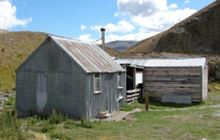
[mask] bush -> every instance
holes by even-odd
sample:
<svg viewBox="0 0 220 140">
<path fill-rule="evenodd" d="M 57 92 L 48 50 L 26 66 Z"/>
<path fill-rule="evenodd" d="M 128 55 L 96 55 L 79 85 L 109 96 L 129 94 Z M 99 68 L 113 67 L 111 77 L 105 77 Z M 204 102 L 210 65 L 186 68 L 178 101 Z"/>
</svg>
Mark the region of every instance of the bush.
<svg viewBox="0 0 220 140">
<path fill-rule="evenodd" d="M 16 112 L 14 110 L 12 111 L 6 111 L 2 112 L 2 114 L 0 116 L 0 136 L 1 138 L 12 139 L 22 139 L 22 135 L 20 134 L 22 134 L 20 128 L 21 125 L 16 116 Z"/>
<path fill-rule="evenodd" d="M 48 122 L 49 120 L 49 124 L 58 124 L 66 120 L 68 118 L 64 116 L 60 113 L 56 113 L 56 112 L 57 111 L 53 110 L 52 115 L 49 117 Z"/>
<path fill-rule="evenodd" d="M 38 121 L 38 119 L 36 115 L 35 116 L 27 118 L 27 125 L 31 127 L 35 125 L 36 125 L 36 124 Z"/>
<path fill-rule="evenodd" d="M 50 137 L 53 139 L 66 140 L 73 140 L 71 138 L 66 135 L 59 132 L 53 131 L 54 132 L 50 133 Z"/>
<path fill-rule="evenodd" d="M 46 122 L 47 123 L 43 123 L 40 131 L 43 133 L 46 133 L 54 129 L 55 127 L 52 125 Z"/>
<path fill-rule="evenodd" d="M 73 120 L 67 119 L 69 120 L 65 121 L 64 126 L 65 129 L 69 129 L 73 128 L 77 125 Z"/>
<path fill-rule="evenodd" d="M 90 121 L 88 120 L 90 119 L 81 118 L 81 121 L 80 126 L 86 128 L 92 128 L 93 127 L 92 124 L 94 124 Z"/>
</svg>

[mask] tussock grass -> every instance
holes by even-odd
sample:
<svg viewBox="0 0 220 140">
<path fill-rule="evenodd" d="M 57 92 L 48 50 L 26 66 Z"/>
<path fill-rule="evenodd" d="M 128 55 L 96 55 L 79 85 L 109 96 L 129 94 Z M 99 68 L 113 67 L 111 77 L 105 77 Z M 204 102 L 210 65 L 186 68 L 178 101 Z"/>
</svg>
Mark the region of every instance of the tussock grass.
<svg viewBox="0 0 220 140">
<path fill-rule="evenodd" d="M 3 139 L 12 139 L 16 138 L 20 140 L 21 139 L 23 139 L 22 134 L 21 136 L 21 131 L 20 126 L 21 128 L 21 122 L 17 119 L 15 111 L 9 111 L 11 112 L 5 111 L 1 113 L 0 118 L 0 137 Z"/>
</svg>

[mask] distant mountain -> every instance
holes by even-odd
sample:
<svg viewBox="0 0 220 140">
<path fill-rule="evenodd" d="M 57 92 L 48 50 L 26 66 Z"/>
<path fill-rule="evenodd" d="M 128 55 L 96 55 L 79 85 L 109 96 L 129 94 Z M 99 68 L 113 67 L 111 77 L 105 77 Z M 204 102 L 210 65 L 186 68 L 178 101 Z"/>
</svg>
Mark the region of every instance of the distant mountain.
<svg viewBox="0 0 220 140">
<path fill-rule="evenodd" d="M 119 41 L 113 41 L 106 44 L 107 46 L 114 49 L 118 51 L 123 51 L 130 47 L 131 46 L 135 45 L 137 42 L 138 41 L 121 41 L 117 40 Z"/>
<path fill-rule="evenodd" d="M 0 29 L 0 33 L 7 33 L 9 31 L 2 29 Z"/>
<path fill-rule="evenodd" d="M 127 54 L 131 53 L 133 54 L 137 53 L 164 52 L 176 53 L 195 54 L 211 54 L 220 55 L 220 0 L 217 0 L 211 4 L 196 13 L 190 17 L 177 24 L 168 30 L 152 37 L 145 39 L 141 41 L 129 48 L 126 52 Z"/>
</svg>

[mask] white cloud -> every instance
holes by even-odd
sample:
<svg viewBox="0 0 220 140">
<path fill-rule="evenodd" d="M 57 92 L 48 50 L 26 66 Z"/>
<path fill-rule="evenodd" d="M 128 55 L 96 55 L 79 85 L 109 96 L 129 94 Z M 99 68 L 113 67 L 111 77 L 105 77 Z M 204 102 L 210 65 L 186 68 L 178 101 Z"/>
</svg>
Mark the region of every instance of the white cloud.
<svg viewBox="0 0 220 140">
<path fill-rule="evenodd" d="M 141 40 L 157 34 L 160 32 L 149 31 L 151 32 L 147 31 L 145 32 L 139 32 L 126 34 L 122 35 L 114 34 L 108 34 L 106 37 L 106 42 L 108 42 L 118 40 Z"/>
<path fill-rule="evenodd" d="M 172 9 L 177 9 L 178 7 L 178 5 L 174 3 L 173 3 L 169 5 L 169 8 Z"/>
<path fill-rule="evenodd" d="M 127 33 L 133 31 L 135 28 L 132 24 L 127 21 L 123 20 L 119 21 L 117 24 L 109 23 L 103 26 L 99 25 L 91 26 L 90 29 L 98 31 L 100 31 L 100 28 L 103 27 L 105 28 L 107 32 L 111 32 L 112 33 L 116 32 Z"/>
<path fill-rule="evenodd" d="M 135 16 L 131 17 L 131 19 L 135 25 L 137 25 L 148 30 L 164 31 L 165 30 L 189 16 L 196 12 L 196 10 L 191 9 L 188 8 L 184 9 L 168 10 L 163 12 L 159 12 L 156 14 L 149 16 Z"/>
<path fill-rule="evenodd" d="M 82 24 L 80 27 L 81 30 L 86 30 L 87 28 L 87 26 Z"/>
<path fill-rule="evenodd" d="M 18 19 L 16 16 L 16 7 L 12 5 L 11 1 L 9 0 L 0 0 L 0 10 L 1 8 L 0 13 L 0 29 L 11 29 L 12 27 L 19 26 L 25 26 L 33 20 L 31 18 L 25 19 Z"/>
<path fill-rule="evenodd" d="M 117 0 L 117 5 L 119 9 L 119 10 L 122 14 L 126 14 L 132 16 L 146 16 L 151 15 L 157 12 L 167 10 L 167 0 Z"/>
<path fill-rule="evenodd" d="M 92 38 L 90 34 L 82 34 L 84 35 L 80 35 L 78 38 L 79 40 L 87 42 L 92 42 L 96 40 Z"/>
<path fill-rule="evenodd" d="M 117 0 L 118 11 L 115 12 L 114 17 L 119 19 L 120 20 L 116 23 L 110 23 L 103 25 L 96 25 L 90 26 L 90 28 L 88 29 L 94 30 L 99 32 L 101 27 L 102 27 L 106 28 L 107 32 L 106 33 L 106 39 L 108 43 L 108 41 L 119 40 L 141 40 L 149 37 L 159 33 L 167 29 L 196 12 L 198 10 L 188 8 L 184 8 L 184 9 L 179 8 L 177 4 L 173 3 L 169 5 L 167 1 L 168 0 Z"/>
<path fill-rule="evenodd" d="M 117 4 L 120 11 L 121 15 L 130 15 L 129 17 L 133 24 L 142 28 L 144 28 L 150 31 L 163 31 L 170 27 L 178 22 L 179 22 L 192 14 L 196 12 L 196 10 L 187 8 L 183 9 L 178 9 L 178 5 L 174 3 L 173 3 L 169 5 L 167 4 L 167 0 L 118 0 Z"/>
</svg>

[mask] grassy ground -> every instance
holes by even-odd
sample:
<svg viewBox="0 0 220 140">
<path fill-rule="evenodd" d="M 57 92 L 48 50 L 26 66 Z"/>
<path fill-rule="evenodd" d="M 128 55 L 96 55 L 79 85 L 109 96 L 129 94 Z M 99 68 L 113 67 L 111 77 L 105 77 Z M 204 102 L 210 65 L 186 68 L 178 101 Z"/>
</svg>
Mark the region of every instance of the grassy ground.
<svg viewBox="0 0 220 140">
<path fill-rule="evenodd" d="M 77 121 L 68 119 L 58 114 L 54 113 L 51 117 L 46 119 L 37 117 L 31 117 L 24 119 L 17 119 L 14 115 L 13 111 L 9 113 L 5 111 L 0 115 L 0 139 L 41 139 L 45 140 L 54 139 L 80 139 L 84 140 L 88 139 L 101 140 L 112 140 L 116 139 L 129 140 L 149 139 L 154 140 L 168 140 L 166 139 L 175 140 L 200 140 L 204 139 L 213 140 L 218 140 L 220 137 L 220 84 L 211 84 L 210 89 L 209 97 L 207 101 L 201 104 L 189 106 L 170 106 L 159 104 L 151 104 L 149 112 L 143 111 L 129 116 L 129 119 L 118 122 L 90 122 L 85 120 Z M 133 104 L 124 106 L 123 109 L 128 111 L 138 107 L 144 109 L 144 105 L 135 103 Z M 13 99 L 9 99 L 11 106 L 14 106 Z"/>
</svg>

